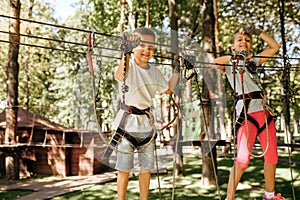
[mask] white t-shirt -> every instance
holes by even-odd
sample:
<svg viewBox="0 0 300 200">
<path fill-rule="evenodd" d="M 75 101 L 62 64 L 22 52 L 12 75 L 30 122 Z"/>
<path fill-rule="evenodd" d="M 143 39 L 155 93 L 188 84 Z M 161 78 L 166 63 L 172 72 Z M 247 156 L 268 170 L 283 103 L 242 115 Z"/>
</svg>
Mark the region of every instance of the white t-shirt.
<svg viewBox="0 0 300 200">
<path fill-rule="evenodd" d="M 261 90 L 258 86 L 251 78 L 251 73 L 245 67 L 245 71 L 243 75 L 244 79 L 244 93 L 247 94 L 256 91 L 261 91 Z M 241 77 L 239 72 L 237 68 L 243 67 L 243 61 L 239 61 L 238 66 L 236 69 L 235 80 L 235 89 L 239 96 L 240 95 L 242 94 L 242 88 Z M 263 110 L 262 99 L 252 99 L 249 104 L 248 110 L 248 114 L 249 113 L 255 112 Z M 226 65 L 225 68 L 225 73 L 229 82 L 230 82 L 232 88 L 234 89 L 234 78 L 233 67 L 228 65 Z M 238 101 L 236 105 L 236 110 L 237 116 L 239 116 L 243 108 L 243 101 L 242 99 Z M 256 64 L 257 67 L 259 63 L 259 58 L 256 57 L 252 59 Z M 233 63 L 229 62 L 231 66 L 232 64 Z"/>
<path fill-rule="evenodd" d="M 123 95 L 122 90 L 123 81 L 118 81 L 118 86 L 119 94 L 122 103 L 136 107 L 142 110 L 151 107 L 153 103 L 153 99 L 156 94 L 165 92 L 169 87 L 168 83 L 158 68 L 149 65 L 149 69 L 145 69 L 140 67 L 136 65 L 132 58 L 129 65 L 128 75 L 125 82 L 128 87 L 129 91 L 125 93 L 125 102 L 123 102 Z M 152 128 L 149 122 L 149 118 L 145 115 L 136 115 L 132 114 L 127 117 L 124 127 L 127 132 L 148 132 L 152 130 Z M 117 114 L 112 126 L 113 130 L 117 129 L 123 116 L 124 110 L 120 109 Z"/>
</svg>

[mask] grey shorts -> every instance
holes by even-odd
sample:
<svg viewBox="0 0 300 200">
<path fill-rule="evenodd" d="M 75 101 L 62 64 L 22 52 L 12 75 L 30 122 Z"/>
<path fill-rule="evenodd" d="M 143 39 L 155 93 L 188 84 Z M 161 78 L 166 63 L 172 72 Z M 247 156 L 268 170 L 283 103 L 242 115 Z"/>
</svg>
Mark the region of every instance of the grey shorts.
<svg viewBox="0 0 300 200">
<path fill-rule="evenodd" d="M 118 150 L 121 152 L 117 152 L 117 157 L 116 166 L 115 168 L 120 171 L 130 171 L 134 166 L 134 155 L 137 153 L 133 153 L 135 149 L 135 148 L 127 139 L 123 138 L 122 138 L 121 142 L 118 145 Z M 154 140 L 149 143 L 145 144 L 146 146 L 147 147 L 142 146 L 143 150 L 138 152 L 139 167 L 152 170 L 154 169 Z M 127 153 L 122 153 L 124 152 L 129 152 Z"/>
</svg>

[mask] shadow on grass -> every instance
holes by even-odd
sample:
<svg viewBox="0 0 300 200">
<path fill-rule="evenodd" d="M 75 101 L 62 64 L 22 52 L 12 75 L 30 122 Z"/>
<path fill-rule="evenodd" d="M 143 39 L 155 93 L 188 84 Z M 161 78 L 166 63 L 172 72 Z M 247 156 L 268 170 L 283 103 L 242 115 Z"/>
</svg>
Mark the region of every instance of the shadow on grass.
<svg viewBox="0 0 300 200">
<path fill-rule="evenodd" d="M 201 179 L 202 159 L 195 157 L 189 157 L 184 159 L 184 176 L 180 177 L 176 177 L 174 185 L 173 182 L 172 167 L 168 167 L 169 170 L 167 174 L 161 175 L 159 176 L 160 188 L 161 188 L 159 192 L 158 180 L 157 176 L 153 175 L 151 181 L 149 200 L 156 200 L 160 199 L 165 200 L 172 200 L 172 194 L 175 200 L 204 200 L 221 199 L 225 199 L 227 187 L 227 183 L 230 169 L 233 163 L 233 158 L 218 158 L 219 192 L 215 186 L 207 188 L 203 188 L 200 183 Z M 247 199 L 258 200 L 262 199 L 264 191 L 263 159 L 251 159 L 250 165 L 246 170 L 240 182 L 243 187 L 239 188 L 236 193 L 236 200 L 243 200 Z M 78 200 L 84 199 L 113 200 L 117 199 L 116 181 L 103 184 L 88 188 L 81 191 L 71 193 L 63 196 L 52 198 L 52 200 L 61 200 L 70 199 Z M 291 200 L 293 199 L 291 183 L 291 177 L 288 163 L 283 162 L 279 162 L 277 167 L 276 182 L 276 191 L 280 192 L 287 200 Z M 139 194 L 138 177 L 132 176 L 129 181 L 127 196 L 127 200 L 139 200 Z M 300 166 L 293 166 L 293 174 L 295 182 L 294 184 L 295 194 L 300 194 L 300 183 L 299 178 L 300 170 Z M 293 157 L 293 159 L 299 159 L 299 155 Z M 174 194 L 173 191 L 173 185 L 174 187 Z"/>
<path fill-rule="evenodd" d="M 160 199 L 165 200 L 171 200 L 173 195 L 175 200 L 206 200 L 221 199 L 225 199 L 229 174 L 229 172 L 233 164 L 233 158 L 218 158 L 218 167 L 219 191 L 216 186 L 205 188 L 201 186 L 202 159 L 196 156 L 185 156 L 183 161 L 184 163 L 184 176 L 176 177 L 174 185 L 173 182 L 173 173 L 172 168 L 173 166 L 171 161 L 166 162 L 168 173 L 159 176 L 159 185 L 158 182 L 158 178 L 155 174 L 151 178 L 149 200 L 156 200 Z M 244 173 L 240 182 L 241 183 L 236 193 L 236 200 L 257 200 L 261 200 L 263 195 L 265 186 L 263 172 L 263 159 L 252 159 L 249 166 Z M 78 191 L 52 198 L 52 200 L 108 200 L 117 200 L 117 184 L 115 180 L 104 184 L 101 184 Z M 288 156 L 285 154 L 280 154 L 280 161 L 277 166 L 276 181 L 276 191 L 281 193 L 288 200 L 293 200 L 293 191 L 291 185 L 291 173 L 288 160 Z M 139 200 L 139 185 L 137 176 L 131 176 L 129 182 L 127 194 L 127 200 Z M 299 198 L 300 190 L 300 169 L 299 165 L 292 165 L 293 178 L 294 182 L 294 191 L 296 195 L 296 199 Z M 300 152 L 293 152 L 292 160 L 300 160 Z M 4 193 L 0 193 L 1 199 L 16 199 L 16 197 L 6 198 Z"/>
<path fill-rule="evenodd" d="M 28 190 L 9 190 L 7 191 L 0 191 L 0 199 L 3 200 L 13 200 L 19 198 L 19 197 L 27 195 L 32 193 L 34 191 Z"/>
</svg>

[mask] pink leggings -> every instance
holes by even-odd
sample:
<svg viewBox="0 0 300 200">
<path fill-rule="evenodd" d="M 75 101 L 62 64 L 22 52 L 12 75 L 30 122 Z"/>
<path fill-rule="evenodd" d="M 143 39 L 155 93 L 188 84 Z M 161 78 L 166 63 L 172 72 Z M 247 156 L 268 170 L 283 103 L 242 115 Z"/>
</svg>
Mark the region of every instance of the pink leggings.
<svg viewBox="0 0 300 200">
<path fill-rule="evenodd" d="M 256 126 L 249 121 L 248 120 L 249 136 L 249 140 L 247 139 L 248 135 L 246 129 L 247 131 L 246 121 L 244 121 L 237 134 L 237 152 L 236 165 L 242 168 L 247 168 L 249 164 L 250 160 L 250 155 L 249 151 L 251 152 L 254 145 L 258 130 Z M 265 163 L 270 164 L 277 164 L 278 160 L 277 143 L 276 134 L 276 130 L 274 120 L 268 125 L 269 142 L 269 146 L 267 151 L 264 156 Z M 248 114 L 255 119 L 258 123 L 260 128 L 264 125 L 266 121 L 264 115 L 264 111 L 260 111 Z M 265 151 L 267 144 L 267 132 L 265 128 L 258 136 L 263 151 Z M 270 112 L 266 112 L 268 117 Z M 248 151 L 247 145 L 249 145 L 249 149 Z"/>
</svg>

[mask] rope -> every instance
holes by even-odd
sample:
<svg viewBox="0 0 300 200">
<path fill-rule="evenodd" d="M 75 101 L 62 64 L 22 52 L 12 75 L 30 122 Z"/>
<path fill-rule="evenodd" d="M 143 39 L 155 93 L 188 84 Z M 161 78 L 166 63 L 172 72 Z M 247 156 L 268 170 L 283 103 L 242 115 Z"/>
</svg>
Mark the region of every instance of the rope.
<svg viewBox="0 0 300 200">
<path fill-rule="evenodd" d="M 245 71 L 246 56 L 242 54 L 240 54 L 243 58 L 243 66 L 239 71 L 241 78 L 242 95 L 243 101 L 244 107 L 243 105 L 244 112 L 245 122 L 247 134 L 247 148 L 250 155 L 255 158 L 260 158 L 264 156 L 268 150 L 270 141 L 269 134 L 268 126 L 268 122 L 266 114 L 266 96 L 262 88 L 260 85 L 258 85 L 260 89 L 262 89 L 263 95 L 263 101 L 264 115 L 266 127 L 267 140 L 267 144 L 266 148 L 261 154 L 257 155 L 253 154 L 251 150 L 249 148 L 249 141 L 250 133 L 249 129 L 248 118 L 246 102 L 244 87 L 244 78 L 243 78 Z M 255 80 L 254 82 L 258 83 L 259 82 Z M 254 78 L 250 76 L 252 79 Z"/>
<path fill-rule="evenodd" d="M 206 120 L 205 112 L 204 111 L 204 107 L 202 102 L 203 102 L 200 94 L 199 97 L 201 104 L 202 112 L 204 120 L 203 120 L 205 124 L 204 127 L 205 127 L 205 131 L 207 134 L 208 142 L 211 156 L 213 159 L 214 155 L 212 153 L 212 148 L 210 138 L 210 134 L 208 130 L 208 126 Z M 218 193 L 219 199 L 221 200 L 221 197 L 219 185 L 217 177 L 216 167 L 214 162 L 212 159 L 212 163 L 214 175 L 216 183 L 216 185 Z"/>
<path fill-rule="evenodd" d="M 233 149 L 234 147 L 233 154 L 233 158 L 234 162 L 233 167 L 233 187 L 235 187 L 236 183 L 235 184 L 236 174 L 236 157 L 237 145 L 236 128 L 236 109 L 234 109 L 233 112 L 233 134 Z M 237 101 L 236 94 L 236 71 L 235 69 L 238 65 L 238 61 L 233 55 L 231 58 L 232 65 L 233 79 L 233 96 L 232 94 L 233 100 L 233 105 L 236 105 L 236 99 Z"/>
<path fill-rule="evenodd" d="M 175 182 L 176 164 L 177 158 L 176 160 L 178 148 L 179 139 L 179 135 L 177 132 L 176 137 L 175 148 L 173 160 L 173 175 L 172 190 L 172 200 L 176 199 L 175 198 Z M 176 125 L 179 127 L 179 124 Z M 179 130 L 178 128 L 177 130 Z"/>
<path fill-rule="evenodd" d="M 157 178 L 158 182 L 159 192 L 160 200 L 162 200 L 162 196 L 161 187 L 160 180 L 159 171 L 158 160 L 157 149 L 156 145 L 154 145 L 155 151 L 156 165 Z"/>
<path fill-rule="evenodd" d="M 244 89 L 244 85 L 242 82 L 242 93 L 243 101 L 244 107 L 243 105 L 244 111 L 245 120 L 247 135 L 247 148 L 250 155 L 255 158 L 260 158 L 264 156 L 268 150 L 269 146 L 270 139 L 269 137 L 268 122 L 266 114 L 266 107 L 264 104 L 264 115 L 266 127 L 267 140 L 267 144 L 266 148 L 261 154 L 257 155 L 253 154 L 251 150 L 249 148 L 249 140 L 250 134 L 248 122 L 247 110 L 245 105 L 246 105 L 245 101 L 246 101 Z"/>
<path fill-rule="evenodd" d="M 66 52 L 74 54 L 79 54 L 86 55 L 86 51 L 74 50 L 63 48 L 58 48 L 40 45 L 35 44 L 31 44 L 20 42 L 12 42 L 4 40 L 0 40 L 0 42 L 4 43 L 15 44 L 19 44 L 19 45 L 45 49 L 53 50 L 57 51 Z M 27 36 L 46 40 L 53 41 L 60 43 L 64 43 L 82 46 L 83 45 L 82 43 L 70 42 L 62 40 L 58 40 L 49 38 L 46 38 L 34 36 Z M 211 63 L 196 61 L 198 62 L 194 62 L 200 65 L 198 66 L 194 66 L 194 68 L 205 69 L 205 68 L 209 69 L 211 67 L 207 66 L 212 64 L 217 65 L 219 65 L 215 63 Z M 265 69 L 273 71 L 277 71 L 282 70 L 282 67 L 270 66 L 266 66 L 257 69 Z M 119 60 L 120 58 L 121 57 L 117 57 L 105 55 L 101 55 L 102 57 L 111 59 L 115 59 Z M 118 51 L 120 50 L 99 46 L 95 47 L 96 48 L 104 49 L 114 51 Z M 160 56 L 154 55 L 154 58 L 159 58 L 164 59 L 171 60 L 172 58 L 165 56 Z M 155 64 L 166 65 L 171 66 L 172 64 L 156 62 L 150 62 L 148 63 Z M 289 68 L 295 71 L 299 71 L 299 67 L 295 66 L 291 67 Z M 26 36 L 28 35 L 20 34 L 22 36 Z M 292 59 L 300 59 L 298 58 L 289 58 Z M 19 34 L 13 33 L 10 34 L 14 34 L 18 35 Z M 229 66 L 226 64 L 224 64 L 224 66 Z M 4 32 L 2 31 L 0 31 L 0 32 Z M 86 45 L 83 46 L 86 47 Z M 280 58 L 282 57 L 277 57 Z"/>
<path fill-rule="evenodd" d="M 77 28 L 69 27 L 56 24 L 41 22 L 39 21 L 22 18 L 18 18 L 10 16 L 4 15 L 0 15 L 0 17 L 5 18 L 12 19 L 16 19 L 27 22 L 32 23 L 59 28 L 64 29 L 70 30 L 87 33 L 90 33 L 90 30 L 81 29 Z M 60 43 L 75 44 L 73 45 L 87 46 L 83 44 L 75 42 L 66 41 L 54 39 L 41 37 L 32 35 L 24 34 L 10 33 L 6 31 L 0 31 L 1 33 L 12 34 L 16 34 L 20 36 L 30 37 L 31 38 L 42 39 L 59 42 Z M 94 31 L 94 35 L 99 35 L 107 37 L 112 37 L 118 39 L 122 37 L 111 34 L 102 33 Z M 212 52 L 208 52 L 201 50 L 195 49 L 191 49 L 184 47 L 185 48 L 177 47 L 180 50 L 189 51 L 193 51 L 197 53 L 201 52 L 206 53 L 214 53 Z M 46 48 L 63 51 L 63 49 L 60 49 L 42 46 L 19 43 L 21 44 L 35 47 Z M 163 47 L 161 46 L 172 48 L 173 46 L 165 44 L 158 43 L 154 43 L 154 44 Z M 10 43 L 8 41 L 0 40 L 0 42 Z M 283 57 L 275 57 L 273 56 L 272 58 L 276 58 L 280 59 Z M 300 58 L 289 58 L 292 59 L 298 60 Z M 85 54 L 85 52 L 79 52 L 77 53 L 84 54 Z M 72 53 L 77 52 L 75 51 L 68 51 Z M 263 58 L 271 58 L 266 56 Z M 171 59 L 173 58 L 169 58 L 167 59 Z M 204 64 L 206 63 L 202 63 L 200 64 Z M 253 56 L 256 57 L 258 56 Z M 196 62 L 199 63 L 201 62 Z"/>
</svg>

